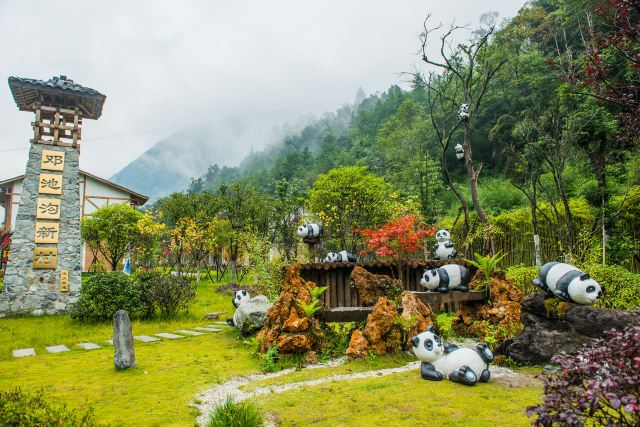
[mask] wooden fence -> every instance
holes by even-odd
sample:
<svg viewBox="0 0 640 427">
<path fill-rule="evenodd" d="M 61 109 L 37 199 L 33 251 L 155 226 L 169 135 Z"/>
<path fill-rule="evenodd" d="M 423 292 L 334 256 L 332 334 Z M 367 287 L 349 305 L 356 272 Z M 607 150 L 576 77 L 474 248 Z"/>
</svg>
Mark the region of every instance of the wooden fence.
<svg viewBox="0 0 640 427">
<path fill-rule="evenodd" d="M 354 267 L 360 266 L 372 273 L 398 277 L 398 267 L 396 263 L 390 262 L 369 262 L 367 263 L 309 263 L 302 266 L 301 275 L 305 280 L 309 280 L 320 286 L 326 286 L 327 290 L 323 293 L 325 311 L 322 316 L 325 321 L 343 322 L 364 320 L 373 307 L 361 307 L 361 302 L 356 288 L 352 286 L 350 276 Z M 408 265 L 403 278 L 403 286 L 404 290 L 412 291 L 435 312 L 448 311 L 456 311 L 461 303 L 484 301 L 484 294 L 477 292 L 451 292 L 444 294 L 436 292 L 427 292 L 419 283 L 425 268 L 430 267 L 437 267 L 444 264 L 456 264 L 463 265 L 470 269 L 473 275 L 475 268 L 461 259 L 445 261 L 413 261 Z"/>
</svg>

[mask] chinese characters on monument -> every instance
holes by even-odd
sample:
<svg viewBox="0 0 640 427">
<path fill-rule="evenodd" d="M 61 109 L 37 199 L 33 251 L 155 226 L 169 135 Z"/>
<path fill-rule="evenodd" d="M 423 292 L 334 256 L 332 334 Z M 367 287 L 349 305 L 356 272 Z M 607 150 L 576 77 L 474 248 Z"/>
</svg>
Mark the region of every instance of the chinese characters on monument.
<svg viewBox="0 0 640 427">
<path fill-rule="evenodd" d="M 36 211 L 35 238 L 35 244 L 57 245 L 59 240 L 60 228 L 59 220 L 60 216 L 61 198 L 49 198 L 37 197 Z M 33 264 L 33 269 L 56 269 L 57 265 L 58 251 L 57 246 L 37 246 L 34 251 Z M 62 175 L 53 173 L 39 173 L 38 193 L 44 195 L 62 195 Z M 41 170 L 62 172 L 64 169 L 65 152 L 43 149 L 41 160 Z M 60 291 L 68 291 L 68 272 L 65 280 L 65 276 L 61 271 L 60 280 Z"/>
</svg>

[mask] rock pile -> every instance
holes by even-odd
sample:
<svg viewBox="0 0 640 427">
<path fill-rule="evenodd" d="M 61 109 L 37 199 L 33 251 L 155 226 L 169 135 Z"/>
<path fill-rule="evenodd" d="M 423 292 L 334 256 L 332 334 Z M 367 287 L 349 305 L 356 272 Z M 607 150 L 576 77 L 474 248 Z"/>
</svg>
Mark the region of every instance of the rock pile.
<svg viewBox="0 0 640 427">
<path fill-rule="evenodd" d="M 497 349 L 496 353 L 504 355 L 518 361 L 536 364 L 548 362 L 553 355 L 562 352 L 572 353 L 596 338 L 602 337 L 604 332 L 611 329 L 622 329 L 631 324 L 640 324 L 640 312 L 604 309 L 564 302 L 554 298 L 545 299 L 545 294 L 537 293 L 529 296 L 522 303 L 522 314 L 521 319 L 524 327 L 520 334 L 507 340 Z"/>
<path fill-rule="evenodd" d="M 362 331 L 358 330 L 353 332 L 347 352 L 348 357 L 359 358 L 366 356 L 370 351 L 376 355 L 397 352 L 410 348 L 411 339 L 414 335 L 427 329 L 432 323 L 430 316 L 430 310 L 410 292 L 404 292 L 401 298 L 403 309 L 402 314 L 398 316 L 398 309 L 385 297 L 380 297 L 373 309 L 372 313 L 368 315 L 366 327 Z"/>
<path fill-rule="evenodd" d="M 362 306 L 367 307 L 375 305 L 380 297 L 387 297 L 394 299 L 399 296 L 403 289 L 401 281 L 392 278 L 386 275 L 379 275 L 371 273 L 362 267 L 356 266 L 351 273 L 350 278 L 357 290 Z"/>
<path fill-rule="evenodd" d="M 301 264 L 295 263 L 287 268 L 285 275 L 285 281 L 279 296 L 267 313 L 263 327 L 257 335 L 259 346 L 259 351 L 264 352 L 276 345 L 280 353 L 289 353 L 306 352 L 316 349 L 321 340 L 322 334 L 318 320 L 312 317 L 307 317 L 297 301 L 301 301 L 307 304 L 311 304 L 311 296 L 308 290 L 317 286 L 312 282 L 306 281 L 300 276 Z"/>
</svg>

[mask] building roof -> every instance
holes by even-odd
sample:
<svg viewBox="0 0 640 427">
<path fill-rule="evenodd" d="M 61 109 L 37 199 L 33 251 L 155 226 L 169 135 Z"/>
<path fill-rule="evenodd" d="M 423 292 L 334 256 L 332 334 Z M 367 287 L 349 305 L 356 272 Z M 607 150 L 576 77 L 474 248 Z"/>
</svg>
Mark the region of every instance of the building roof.
<svg viewBox="0 0 640 427">
<path fill-rule="evenodd" d="M 101 115 L 106 96 L 93 89 L 79 85 L 65 76 L 53 77 L 46 81 L 35 79 L 15 77 L 11 76 L 8 81 L 14 99 L 20 111 L 35 111 L 34 103 L 39 102 L 45 105 L 73 109 L 77 107 L 83 112 L 83 117 L 91 119 L 98 119 Z"/>
<path fill-rule="evenodd" d="M 95 180 L 122 191 L 130 194 L 131 198 L 135 201 L 138 206 L 141 206 L 148 201 L 149 197 L 133 191 L 127 188 L 117 184 L 108 180 L 82 170 L 79 172 Z M 12 178 L 0 181 L 0 187 L 3 187 L 16 181 L 18 181 L 24 178 L 24 175 L 20 175 Z"/>
</svg>

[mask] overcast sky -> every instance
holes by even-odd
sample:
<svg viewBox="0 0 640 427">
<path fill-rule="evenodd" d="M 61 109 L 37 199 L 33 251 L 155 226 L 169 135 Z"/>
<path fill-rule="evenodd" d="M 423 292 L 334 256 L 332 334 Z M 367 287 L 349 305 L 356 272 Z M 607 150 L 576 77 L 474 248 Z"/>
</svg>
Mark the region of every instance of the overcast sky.
<svg viewBox="0 0 640 427">
<path fill-rule="evenodd" d="M 238 126 L 263 131 L 266 137 L 243 143 L 241 151 L 261 148 L 268 140 L 268 129 L 309 114 L 332 110 L 353 99 L 360 86 L 368 94 L 383 91 L 393 84 L 403 85 L 400 73 L 422 66 L 416 54 L 419 44 L 418 36 L 425 16 L 431 12 L 434 21 L 477 24 L 483 12 L 497 11 L 501 19 L 514 16 L 525 0 L 389 1 L 372 0 L 264 1 L 132 1 L 74 1 L 68 0 L 42 1 L 0 0 L 0 113 L 2 128 L 0 135 L 0 180 L 24 173 L 33 114 L 18 111 L 6 82 L 9 76 L 44 79 L 63 74 L 80 84 L 96 89 L 107 96 L 102 116 L 98 121 L 84 120 L 81 168 L 108 178 L 162 138 L 180 129 L 205 122 L 214 127 Z"/>
</svg>

